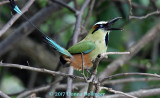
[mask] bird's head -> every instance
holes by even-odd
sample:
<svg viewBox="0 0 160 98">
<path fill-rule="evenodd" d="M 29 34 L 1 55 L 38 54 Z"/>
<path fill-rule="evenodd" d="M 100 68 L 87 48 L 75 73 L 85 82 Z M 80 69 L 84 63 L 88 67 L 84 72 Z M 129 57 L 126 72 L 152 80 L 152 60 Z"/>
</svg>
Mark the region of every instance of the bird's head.
<svg viewBox="0 0 160 98">
<path fill-rule="evenodd" d="M 99 33 L 96 31 L 102 30 L 100 31 L 104 31 L 104 33 L 108 33 L 113 30 L 122 30 L 119 28 L 113 28 L 111 27 L 114 23 L 120 19 L 121 19 L 121 17 L 117 17 L 117 18 L 112 19 L 108 21 L 101 21 L 96 23 L 92 28 L 90 33 L 92 34 L 97 33 Z"/>
</svg>

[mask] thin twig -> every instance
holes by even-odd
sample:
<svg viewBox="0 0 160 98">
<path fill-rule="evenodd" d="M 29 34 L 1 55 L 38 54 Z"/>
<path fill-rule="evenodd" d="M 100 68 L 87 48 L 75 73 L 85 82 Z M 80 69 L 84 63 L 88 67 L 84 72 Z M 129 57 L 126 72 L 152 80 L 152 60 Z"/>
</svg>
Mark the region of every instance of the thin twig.
<svg viewBox="0 0 160 98">
<path fill-rule="evenodd" d="M 159 50 L 158 46 L 159 48 L 160 39 L 160 35 L 158 35 L 155 39 L 153 43 L 153 49 L 151 53 L 151 57 L 152 59 L 151 58 L 152 68 L 153 66 L 156 67 L 154 66 L 158 58 L 159 54 L 159 52 L 158 54 Z"/>
<path fill-rule="evenodd" d="M 39 68 L 38 68 L 27 66 L 16 64 L 0 63 L 0 66 L 3 67 L 10 67 L 22 69 L 25 70 L 23 69 L 28 70 L 39 72 L 50 74 L 56 76 L 60 76 L 69 77 L 73 79 L 77 79 L 84 80 L 84 78 L 79 76 L 71 75 L 64 73 L 53 71 L 47 69 Z"/>
<path fill-rule="evenodd" d="M 155 78 L 151 77 L 147 78 L 133 78 L 132 76 L 132 78 L 118 79 L 105 81 L 100 85 L 106 84 L 105 85 L 107 84 L 112 85 L 125 83 L 134 82 L 142 82 L 155 81 L 160 81 L 160 78 Z"/>
<path fill-rule="evenodd" d="M 53 83 L 54 84 L 56 83 L 54 82 L 52 83 L 47 85 L 39 87 L 33 89 L 27 90 L 21 93 L 16 97 L 19 98 L 23 98 L 30 94 L 35 93 L 46 91 L 50 89 Z M 81 87 L 87 85 L 86 83 L 74 83 L 72 89 L 78 89 L 76 88 Z M 61 89 L 62 91 L 62 89 L 66 90 L 67 86 L 66 84 L 61 84 L 57 85 L 54 89 L 56 90 L 57 89 Z M 50 97 L 53 96 L 54 93 L 52 91 L 47 93 L 49 94 L 47 95 L 50 95 Z M 57 81 L 56 81 L 57 83 L 59 82 Z"/>
<path fill-rule="evenodd" d="M 12 98 L 10 97 L 6 94 L 1 91 L 0 92 L 0 96 L 3 98 Z"/>
<path fill-rule="evenodd" d="M 69 6 L 65 3 L 60 0 L 51 0 L 58 4 L 63 6 L 64 7 L 65 7 L 74 13 L 78 12 L 76 10 L 76 9 L 73 8 Z"/>
<path fill-rule="evenodd" d="M 83 53 L 81 53 L 82 65 L 82 73 L 84 76 L 84 64 Z"/>
<path fill-rule="evenodd" d="M 78 90 L 78 87 L 80 87 L 80 88 L 88 85 L 86 84 L 88 83 L 81 82 L 77 82 L 79 83 L 73 83 L 72 89 L 74 89 Z M 65 84 L 60 84 L 60 85 L 55 88 L 58 89 L 65 89 L 66 91 L 67 85 Z"/>
<path fill-rule="evenodd" d="M 78 36 L 80 32 L 81 23 L 82 19 L 82 17 L 84 10 L 87 6 L 89 4 L 90 0 L 86 0 L 82 6 L 79 12 L 80 13 L 77 13 L 76 17 L 77 15 L 76 23 L 74 31 L 73 40 L 73 44 L 76 44 L 78 41 Z"/>
<path fill-rule="evenodd" d="M 118 91 L 114 90 L 111 88 L 104 87 L 100 87 L 100 90 L 104 89 L 110 92 L 117 94 L 121 94 L 126 96 L 130 98 L 138 98 L 136 97 L 135 97 L 126 93 L 122 92 L 123 91 Z"/>
<path fill-rule="evenodd" d="M 148 15 L 142 16 L 129 16 L 129 19 L 144 19 L 149 17 L 150 16 L 155 15 L 159 15 L 160 13 L 158 10 L 153 12 L 146 14 Z"/>
<path fill-rule="evenodd" d="M 66 92 L 70 92 L 71 94 L 72 90 L 72 78 L 67 78 L 67 88 Z M 69 72 L 68 73 L 69 75 L 73 75 L 74 70 L 72 66 L 69 67 Z M 67 96 L 66 98 L 71 98 L 71 96 Z"/>
<path fill-rule="evenodd" d="M 130 0 L 128 0 L 130 8 L 129 12 L 129 16 L 133 15 L 132 14 L 132 1 Z"/>
<path fill-rule="evenodd" d="M 150 6 L 147 6 L 141 5 L 138 3 L 133 2 L 131 3 L 132 7 L 143 9 L 147 10 L 152 9 Z M 127 0 L 113 0 L 113 1 L 125 3 L 128 3 Z"/>
<path fill-rule="evenodd" d="M 85 76 L 84 69 L 84 62 L 83 53 L 81 53 L 82 65 L 82 73 L 81 73 L 86 81 L 87 83 L 87 77 Z"/>
<path fill-rule="evenodd" d="M 121 55 L 126 54 L 124 55 L 129 54 L 131 53 L 129 52 L 108 52 L 101 54 L 101 56 L 102 58 L 107 56 L 110 55 Z"/>
<path fill-rule="evenodd" d="M 150 0 L 151 5 L 149 6 L 152 6 L 154 10 L 157 10 L 158 9 L 156 0 Z"/>
<path fill-rule="evenodd" d="M 74 6 L 78 11 L 80 9 L 79 5 L 77 1 L 78 0 L 73 0 L 74 4 Z"/>
<path fill-rule="evenodd" d="M 21 15 L 17 13 L 17 14 L 12 17 L 8 22 L 9 23 L 6 23 L 4 27 L 0 30 L 0 36 L 2 36 L 13 24 Z M 35 0 L 29 0 L 26 5 L 22 8 L 22 14 L 26 12 L 27 10 L 28 12 L 29 7 L 32 5 Z"/>
<path fill-rule="evenodd" d="M 89 93 L 93 91 L 93 93 L 95 89 L 95 85 L 97 81 L 98 80 L 94 80 L 96 79 L 97 70 L 99 63 L 102 58 L 101 59 L 100 55 L 98 55 L 94 63 L 92 64 L 94 64 L 92 69 L 92 73 L 88 81 L 89 83 L 87 93 Z M 88 97 L 89 97 L 89 96 L 88 95 Z"/>
<path fill-rule="evenodd" d="M 151 96 L 160 95 L 160 88 L 154 88 L 154 89 L 140 90 L 127 93 L 125 94 L 127 94 L 138 97 L 139 98 L 143 98 L 149 96 Z M 114 95 L 110 95 L 104 96 L 101 98 L 124 98 L 125 96 L 124 95 L 116 94 Z"/>
<path fill-rule="evenodd" d="M 132 78 L 127 78 L 121 79 L 109 80 L 105 81 L 100 85 L 113 85 L 125 83 L 136 82 L 145 82 L 156 81 L 160 81 L 160 78 L 155 78 L 151 77 L 145 78 L 138 78 L 130 77 Z M 89 83 L 79 82 L 75 82 L 77 83 L 73 83 L 73 85 L 72 89 L 77 89 L 79 87 L 87 86 L 88 84 Z M 55 88 L 57 89 L 66 89 L 67 85 L 68 84 L 60 84 L 60 85 Z"/>
<path fill-rule="evenodd" d="M 123 76 L 130 76 L 135 75 L 133 76 L 137 75 L 140 76 L 138 75 L 145 76 L 149 76 L 153 77 L 160 78 L 160 75 L 156 74 L 146 73 L 121 73 L 113 75 L 112 75 L 105 78 L 100 81 L 101 83 L 105 81 L 106 80 L 118 77 Z"/>
<path fill-rule="evenodd" d="M 91 0 L 90 4 L 89 5 L 88 12 L 85 18 L 84 25 L 85 29 L 88 23 L 88 21 L 91 15 L 92 15 L 92 11 L 95 3 L 95 0 Z"/>
<path fill-rule="evenodd" d="M 50 87 L 50 85 L 46 85 L 41 87 L 40 87 L 30 90 L 25 91 L 17 96 L 17 98 L 23 98 L 28 95 L 32 93 L 35 93 L 48 90 Z"/>
</svg>

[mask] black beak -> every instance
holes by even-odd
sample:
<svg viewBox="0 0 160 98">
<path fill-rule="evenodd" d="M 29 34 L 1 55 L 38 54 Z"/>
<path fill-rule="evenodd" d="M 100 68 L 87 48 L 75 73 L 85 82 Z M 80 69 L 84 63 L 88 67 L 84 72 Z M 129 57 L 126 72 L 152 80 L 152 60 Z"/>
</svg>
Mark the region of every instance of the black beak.
<svg viewBox="0 0 160 98">
<path fill-rule="evenodd" d="M 119 17 L 115 18 L 111 20 L 109 20 L 107 24 L 107 28 L 105 29 L 110 30 L 123 30 L 120 28 L 110 28 L 115 22 L 122 18 L 123 17 Z"/>
</svg>

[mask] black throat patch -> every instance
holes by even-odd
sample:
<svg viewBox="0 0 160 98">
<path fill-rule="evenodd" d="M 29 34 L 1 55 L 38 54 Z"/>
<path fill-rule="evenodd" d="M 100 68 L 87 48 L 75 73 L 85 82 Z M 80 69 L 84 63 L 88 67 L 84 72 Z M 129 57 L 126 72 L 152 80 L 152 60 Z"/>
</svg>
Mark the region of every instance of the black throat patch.
<svg viewBox="0 0 160 98">
<path fill-rule="evenodd" d="M 108 31 L 105 37 L 105 43 L 107 47 L 109 39 L 109 34 Z"/>
</svg>

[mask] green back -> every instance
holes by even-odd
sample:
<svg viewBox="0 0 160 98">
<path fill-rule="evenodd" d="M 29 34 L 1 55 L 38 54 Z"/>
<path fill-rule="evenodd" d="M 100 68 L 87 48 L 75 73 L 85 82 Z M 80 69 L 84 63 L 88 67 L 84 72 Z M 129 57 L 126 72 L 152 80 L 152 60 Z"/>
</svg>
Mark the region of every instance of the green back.
<svg viewBox="0 0 160 98">
<path fill-rule="evenodd" d="M 74 45 L 67 50 L 72 54 L 81 53 L 88 53 L 92 51 L 94 48 L 95 50 L 95 44 L 93 42 L 84 40 Z"/>
</svg>

